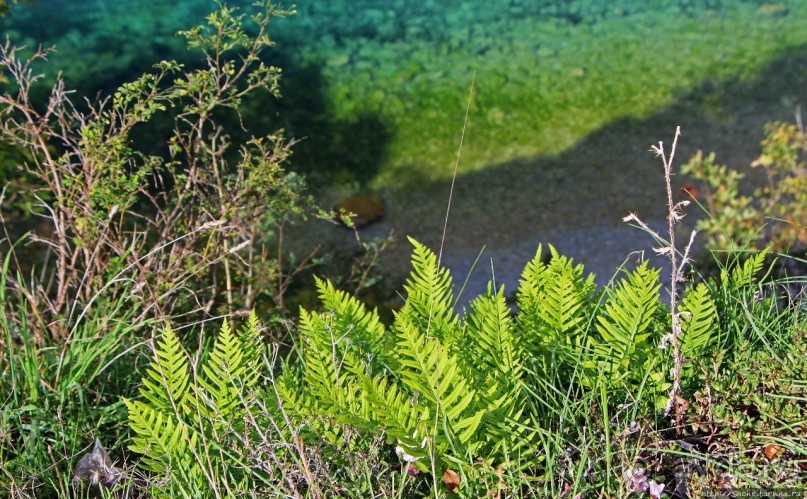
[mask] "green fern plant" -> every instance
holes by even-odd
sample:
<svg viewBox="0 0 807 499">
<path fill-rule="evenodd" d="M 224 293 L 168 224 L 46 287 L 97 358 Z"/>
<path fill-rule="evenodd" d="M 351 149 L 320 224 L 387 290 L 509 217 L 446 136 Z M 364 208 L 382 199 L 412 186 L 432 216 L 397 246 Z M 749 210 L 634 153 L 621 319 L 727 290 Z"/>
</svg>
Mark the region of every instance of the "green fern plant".
<svg viewBox="0 0 807 499">
<path fill-rule="evenodd" d="M 254 312 L 239 333 L 233 332 L 226 320 L 222 326 L 212 350 L 201 369 L 194 368 L 172 329 L 167 327 L 155 348 L 155 355 L 146 372 L 140 392 L 142 400 L 123 399 L 128 409 L 130 427 L 134 433 L 130 449 L 142 456 L 141 467 L 165 479 L 156 481 L 165 485 L 156 487 L 158 495 L 195 495 L 198 491 L 211 490 L 241 491 L 252 490 L 249 484 L 258 472 L 246 464 L 250 450 L 242 436 L 247 429 L 246 420 L 254 403 L 261 359 L 258 337 L 260 326 Z"/>
<path fill-rule="evenodd" d="M 717 318 L 717 329 L 724 334 L 720 339 L 720 350 L 730 352 L 735 348 L 738 341 L 745 336 L 749 324 L 743 318 L 749 308 L 753 308 L 766 305 L 760 302 L 761 294 L 760 281 L 765 279 L 765 275 L 760 276 L 770 254 L 767 249 L 762 251 L 753 253 L 743 261 L 739 260 L 742 255 L 737 255 L 728 263 L 721 267 L 719 278 L 709 283 L 718 313 Z"/>
<path fill-rule="evenodd" d="M 660 299 L 659 269 L 650 269 L 645 261 L 627 275 L 618 286 L 607 293 L 606 303 L 596 319 L 596 335 L 590 336 L 587 346 L 592 356 L 582 364 L 590 371 L 583 379 L 584 384 L 593 384 L 595 378 L 603 377 L 609 386 L 635 390 L 641 387 L 647 388 L 660 397 L 669 386 L 664 370 L 659 368 L 663 358 L 657 349 L 662 309 Z M 664 401 L 658 400 L 662 405 Z"/>
<path fill-rule="evenodd" d="M 683 365 L 683 378 L 690 380 L 697 378 L 700 373 L 697 367 L 705 356 L 710 353 L 719 342 L 719 333 L 716 329 L 717 319 L 717 310 L 709 288 L 705 283 L 700 283 L 693 287 L 690 287 L 684 295 L 680 310 L 682 321 L 682 333 L 680 339 L 682 355 L 685 361 Z"/>
<path fill-rule="evenodd" d="M 322 310 L 300 312 L 298 340 L 279 368 L 271 365 L 269 390 L 260 389 L 262 352 L 258 336 L 259 324 L 254 314 L 238 333 L 224 323 L 211 350 L 194 364 L 169 327 L 156 344 L 155 357 L 144 375 L 141 400 L 125 400 L 134 437 L 130 449 L 142 455 L 141 467 L 162 478 L 156 495 L 188 495 L 187 491 L 218 490 L 233 495 L 278 485 L 278 479 L 297 481 L 314 496 L 349 478 L 347 468 L 368 451 L 383 454 L 378 442 L 384 441 L 389 455 L 394 447 L 401 461 L 401 473 L 428 472 L 434 492 L 444 487 L 438 480 L 448 469 L 460 475 L 459 493 L 470 498 L 502 487 L 502 476 L 515 477 L 549 457 L 535 455 L 536 445 L 557 432 L 557 445 L 577 434 L 567 425 L 553 426 L 570 418 L 590 417 L 585 393 L 600 393 L 604 421 L 610 421 L 608 408 L 625 394 L 656 409 L 663 408 L 670 385 L 668 357 L 660 351 L 669 316 L 660 299 L 659 270 L 642 263 L 601 294 L 594 292 L 593 277 L 550 246 L 551 261 L 541 261 L 541 250 L 525 269 L 517 296 L 519 311 L 513 315 L 502 289 L 489 285 L 486 293 L 472 300 L 464 317 L 456 313 L 450 271 L 439 266 L 436 254 L 413 239 L 412 273 L 406 284 L 406 301 L 388 328 L 376 313 L 328 281 L 316 280 Z M 723 348 L 746 312 L 765 318 L 764 303 L 747 294 L 758 286 L 755 275 L 764 267 L 765 254 L 758 254 L 724 273 L 721 280 L 685 286 L 681 303 L 684 395 L 700 387 L 701 360 Z M 728 289 L 738 299 L 733 317 L 723 317 L 721 293 Z M 267 462 L 294 464 L 296 477 L 268 467 Z M 261 455 L 268 442 L 271 451 Z"/>
<path fill-rule="evenodd" d="M 589 273 L 585 278 L 583 264 L 576 264 L 570 259 L 560 254 L 553 246 L 549 245 L 550 259 L 548 263 L 542 262 L 543 248 L 539 244 L 535 257 L 528 263 L 523 272 L 517 296 L 517 304 L 519 309 L 518 322 L 521 343 L 523 348 L 542 357 L 545 372 L 556 369 L 559 364 L 570 366 L 574 364 L 579 355 L 590 320 L 593 309 L 594 275 Z"/>
<path fill-rule="evenodd" d="M 422 244 L 410 239 L 414 247 L 411 275 L 405 286 L 407 297 L 405 305 L 396 313 L 393 328 L 389 332 L 378 322 L 377 313 L 369 311 L 358 301 L 323 281 L 316 282 L 326 310 L 315 313 L 302 310 L 300 325 L 303 367 L 299 377 L 286 376 L 280 392 L 285 406 L 302 407 L 307 426 L 333 438 L 344 438 L 346 428 L 383 432 L 404 461 L 423 471 L 442 474 L 443 469 L 453 468 L 465 477 L 475 462 L 492 466 L 504 462 L 530 439 L 523 431 L 524 398 L 515 327 L 502 291 L 488 293 L 471 302 L 471 312 L 463 322 L 455 312 L 450 272 L 439 266 L 436 255 Z"/>
</svg>

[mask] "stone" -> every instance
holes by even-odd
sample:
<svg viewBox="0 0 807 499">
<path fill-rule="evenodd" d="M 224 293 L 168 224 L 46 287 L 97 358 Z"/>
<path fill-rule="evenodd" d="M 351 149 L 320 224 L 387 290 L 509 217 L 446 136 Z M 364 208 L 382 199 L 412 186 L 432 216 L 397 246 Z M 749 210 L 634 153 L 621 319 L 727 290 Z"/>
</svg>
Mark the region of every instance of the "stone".
<svg viewBox="0 0 807 499">
<path fill-rule="evenodd" d="M 106 450 L 102 445 L 99 439 L 95 438 L 93 451 L 85 455 L 79 460 L 74 469 L 74 480 L 89 479 L 90 485 L 97 491 L 102 486 L 107 488 L 111 488 L 125 477 L 125 473 L 114 466 Z"/>
<path fill-rule="evenodd" d="M 381 197 L 377 194 L 368 194 L 364 195 L 355 195 L 347 198 L 336 204 L 334 208 L 337 212 L 342 211 L 348 212 L 352 214 L 350 218 L 356 228 L 361 228 L 378 221 L 382 219 L 384 215 L 384 209 Z"/>
<path fill-rule="evenodd" d="M 767 3 L 760 5 L 756 12 L 759 16 L 780 17 L 788 16 L 789 12 L 788 7 L 781 3 Z"/>
<path fill-rule="evenodd" d="M 328 61 L 328 65 L 334 67 L 338 67 L 346 65 L 350 62 L 350 54 L 345 52 L 341 52 L 333 55 Z"/>
</svg>

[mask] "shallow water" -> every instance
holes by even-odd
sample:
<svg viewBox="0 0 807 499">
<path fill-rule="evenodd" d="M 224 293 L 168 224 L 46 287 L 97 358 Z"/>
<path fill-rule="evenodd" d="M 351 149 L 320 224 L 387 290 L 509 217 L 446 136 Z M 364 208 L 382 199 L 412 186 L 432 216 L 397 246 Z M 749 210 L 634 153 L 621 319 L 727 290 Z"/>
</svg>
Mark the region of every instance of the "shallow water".
<svg viewBox="0 0 807 499">
<path fill-rule="evenodd" d="M 389 285 L 396 286 L 406 273 L 409 249 L 403 235 L 411 235 L 436 249 L 440 243 L 450 185 L 472 79 L 475 84 L 450 215 L 443 259 L 462 279 L 483 247 L 486 251 L 471 281 L 470 296 L 483 290 L 492 257 L 496 280 L 513 289 L 522 266 L 532 257 L 538 242 L 549 242 L 585 264 L 604 283 L 633 250 L 650 254 L 651 239 L 620 221 L 629 212 L 637 212 L 655 226 L 664 225 L 662 165 L 647 150 L 660 139 L 669 142 L 677 124 L 683 127 L 678 164 L 698 149 L 715 150 L 722 162 L 744 167 L 755 156 L 764 122 L 775 119 L 791 120 L 796 106 L 807 97 L 807 2 L 796 0 L 782 2 L 699 0 L 590 1 L 488 0 L 358 0 L 345 2 L 299 1 L 297 14 L 276 20 L 272 28 L 279 46 L 267 57 L 284 68 L 283 102 L 252 101 L 244 114 L 256 135 L 284 126 L 290 135 L 309 138 L 298 145 L 293 163 L 311 177 L 326 204 L 358 190 L 382 193 L 387 213 L 384 221 L 363 231 L 365 237 L 394 230 L 400 241 L 382 258 Z M 87 94 L 109 90 L 164 57 L 193 58 L 171 34 L 198 22 L 212 5 L 202 0 L 124 2 L 38 0 L 32 7 L 15 6 L 13 16 L 0 20 L 2 32 L 25 44 L 58 44 L 49 73 L 62 68 L 69 83 Z M 355 244 L 351 234 L 324 224 L 303 231 L 298 247 L 324 240 L 340 246 Z"/>
</svg>

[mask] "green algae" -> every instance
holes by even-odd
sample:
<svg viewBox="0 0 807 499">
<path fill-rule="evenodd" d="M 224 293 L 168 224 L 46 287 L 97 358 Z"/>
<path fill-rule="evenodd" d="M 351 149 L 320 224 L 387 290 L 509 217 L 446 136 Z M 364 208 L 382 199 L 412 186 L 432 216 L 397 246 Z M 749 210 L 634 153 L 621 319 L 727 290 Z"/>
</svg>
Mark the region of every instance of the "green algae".
<svg viewBox="0 0 807 499">
<path fill-rule="evenodd" d="M 719 10 L 704 9 L 680 16 L 680 8 L 616 15 L 590 23 L 575 24 L 529 18 L 505 17 L 474 30 L 461 26 L 435 44 L 430 40 L 380 43 L 373 39 L 351 39 L 343 49 L 358 56 L 347 67 L 326 65 L 323 71 L 334 112 L 339 118 L 367 111 L 376 113 L 395 130 L 384 162 L 375 181 L 376 185 L 393 185 L 413 176 L 440 179 L 452 173 L 471 77 L 476 72 L 475 97 L 471 106 L 471 121 L 463 151 L 462 171 L 475 170 L 523 156 L 554 155 L 575 145 L 584 137 L 612 121 L 627 117 L 643 118 L 711 80 L 716 85 L 728 80 L 746 81 L 785 48 L 807 43 L 807 32 L 801 29 L 807 19 L 807 9 L 797 1 L 784 5 L 730 4 Z"/>
<path fill-rule="evenodd" d="M 309 118 L 314 126 L 286 126 L 292 136 L 305 137 L 293 161 L 304 172 L 360 166 L 353 175 L 333 174 L 332 181 L 349 179 L 379 187 L 399 185 L 415 178 L 441 180 L 453 171 L 471 79 L 477 75 L 460 171 L 473 171 L 522 157 L 554 156 L 573 147 L 590 134 L 620 119 L 646 117 L 705 86 L 722 87 L 727 81 L 747 81 L 785 49 L 807 44 L 807 5 L 801 0 L 765 3 L 754 0 L 638 0 L 590 1 L 500 0 L 495 2 L 460 0 L 322 2 L 311 0 L 298 3 L 298 14 L 272 24 L 280 55 L 269 54 L 270 61 L 289 69 L 283 95 L 297 93 L 298 121 Z M 48 74 L 63 70 L 69 84 L 90 94 L 144 71 L 163 57 L 189 59 L 170 34 L 191 24 L 213 6 L 205 0 L 149 1 L 137 9 L 107 0 L 86 0 L 65 3 L 42 0 L 30 6 L 16 8 L 3 26 L 18 41 L 59 45 Z M 287 107 L 275 113 L 261 101 L 251 114 L 267 116 L 256 122 L 269 131 L 285 125 L 283 113 L 295 113 Z M 350 156 L 381 137 L 386 143 L 372 146 L 382 152 L 355 161 Z M 700 102 L 712 117 L 723 115 L 720 98 L 713 96 Z M 356 135 L 373 127 L 384 129 L 384 134 Z M 336 150 L 322 150 L 333 137 Z M 315 131 L 326 138 L 320 141 L 310 139 Z M 318 78 L 305 80 L 312 70 Z M 307 105 L 306 93 L 316 102 Z"/>
</svg>

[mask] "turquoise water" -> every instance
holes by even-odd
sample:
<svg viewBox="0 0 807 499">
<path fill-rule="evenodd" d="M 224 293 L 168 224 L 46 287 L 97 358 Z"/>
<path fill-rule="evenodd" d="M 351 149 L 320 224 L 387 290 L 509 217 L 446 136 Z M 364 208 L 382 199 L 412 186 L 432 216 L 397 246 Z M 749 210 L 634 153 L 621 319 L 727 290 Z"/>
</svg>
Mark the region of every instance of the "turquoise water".
<svg viewBox="0 0 807 499">
<path fill-rule="evenodd" d="M 472 135 L 466 146 L 463 170 L 474 170 L 519 157 L 559 153 L 617 118 L 647 116 L 703 86 L 754 78 L 783 51 L 807 43 L 807 1 L 767 2 L 756 0 L 543 1 L 537 0 L 457 1 L 364 0 L 345 2 L 299 1 L 296 14 L 276 21 L 272 32 L 279 46 L 269 58 L 286 69 L 285 102 L 280 104 L 255 103 L 255 125 L 264 128 L 283 126 L 313 143 L 301 145 L 300 167 L 305 171 L 346 170 L 340 178 L 384 186 L 409 179 L 414 171 L 434 179 L 450 176 L 470 81 L 476 75 L 472 113 Z M 193 59 L 173 33 L 199 22 L 214 4 L 205 0 L 118 2 L 107 0 L 37 0 L 33 6 L 17 6 L 12 15 L 2 21 L 2 30 L 18 43 L 57 45 L 49 73 L 62 70 L 69 84 L 87 94 L 109 90 L 163 58 Z M 264 112 L 267 106 L 280 106 L 282 116 Z M 335 142 L 355 142 L 358 146 L 335 147 Z M 369 149 L 374 150 L 357 159 L 347 157 Z M 784 95 L 795 105 L 798 95 Z"/>
<path fill-rule="evenodd" d="M 807 1 L 675 0 L 549 1 L 527 0 L 362 0 L 297 2 L 297 14 L 276 20 L 271 30 L 279 46 L 266 57 L 285 69 L 282 102 L 252 101 L 244 113 L 255 134 L 284 127 L 291 136 L 308 138 L 297 145 L 293 165 L 311 176 L 326 202 L 358 190 L 381 191 L 387 205 L 387 219 L 369 232 L 411 234 L 433 246 L 437 246 L 472 78 L 474 86 L 445 258 L 462 274 L 482 246 L 503 268 L 501 280 L 511 282 L 539 241 L 553 241 L 603 274 L 622 260 L 641 240 L 623 233 L 619 220 L 630 210 L 660 220 L 662 188 L 657 161 L 647 152 L 651 143 L 671 138 L 677 124 L 684 129 L 679 159 L 700 148 L 717 151 L 722 161 L 746 166 L 755 154 L 765 120 L 790 119 L 807 95 Z M 0 21 L 0 30 L 27 45 L 57 44 L 48 74 L 61 68 L 69 84 L 88 94 L 109 90 L 163 58 L 194 60 L 172 33 L 197 23 L 213 4 L 202 0 L 121 2 L 106 0 L 59 1 L 39 0 L 32 6 L 16 6 L 12 15 Z M 391 276 L 404 260 L 409 249 L 402 243 L 386 257 Z M 346 244 L 331 228 L 321 228 L 322 236 Z"/>
</svg>

